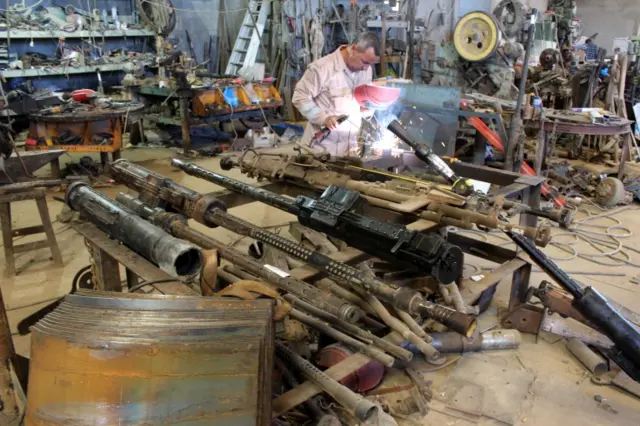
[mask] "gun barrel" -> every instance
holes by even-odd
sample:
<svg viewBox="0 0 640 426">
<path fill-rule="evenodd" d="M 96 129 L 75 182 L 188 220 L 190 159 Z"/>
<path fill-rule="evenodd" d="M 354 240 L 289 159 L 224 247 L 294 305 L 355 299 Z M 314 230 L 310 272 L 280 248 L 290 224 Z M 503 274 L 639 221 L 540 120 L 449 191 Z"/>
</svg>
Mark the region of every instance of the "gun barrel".
<svg viewBox="0 0 640 426">
<path fill-rule="evenodd" d="M 152 207 L 170 205 L 173 209 L 210 227 L 215 227 L 215 224 L 205 222 L 204 215 L 208 210 L 214 208 L 226 211 L 226 205 L 216 198 L 209 195 L 203 195 L 184 186 L 178 184 L 172 180 L 160 174 L 124 159 L 120 159 L 110 164 L 110 172 L 114 179 L 125 184 L 139 193 L 141 199 Z"/>
<path fill-rule="evenodd" d="M 289 199 L 253 186 L 202 168 L 190 163 L 177 159 L 173 159 L 171 163 L 173 167 L 181 169 L 188 174 L 208 181 L 228 189 L 247 196 L 253 199 L 283 210 L 293 214 L 297 214 L 299 209 L 294 200 Z"/>
<path fill-rule="evenodd" d="M 440 305 L 424 300 L 422 300 L 418 305 L 416 309 L 421 315 L 421 316 L 433 319 L 460 334 L 467 337 L 471 337 L 474 333 L 477 327 L 477 322 L 475 318 L 445 306 Z"/>
<path fill-rule="evenodd" d="M 508 232 L 509 237 L 530 256 L 531 260 L 574 296 L 573 305 L 585 318 L 596 326 L 612 340 L 616 346 L 636 368 L 635 372 L 626 372 L 631 376 L 640 377 L 640 331 L 625 319 L 618 311 L 613 308 L 603 296 L 592 287 L 583 288 L 552 261 L 529 240 L 521 235 Z"/>
<path fill-rule="evenodd" d="M 189 227 L 182 216 L 172 213 L 156 210 L 148 218 L 152 223 L 156 224 L 177 237 L 182 238 L 206 249 L 216 249 L 219 256 L 257 276 L 296 296 L 308 301 L 347 322 L 353 323 L 359 320 L 364 314 L 360 309 L 334 296 L 328 296 L 321 290 L 303 281 L 294 278 L 276 268 L 262 264 L 258 261 L 233 249 L 218 241 Z M 122 200 L 126 202 L 126 197 L 120 196 Z M 136 204 L 130 200 L 132 207 Z"/>
<path fill-rule="evenodd" d="M 95 225 L 108 234 L 158 266 L 164 271 L 175 277 L 193 275 L 201 269 L 202 263 L 202 256 L 199 249 L 176 238 L 146 221 L 124 206 L 95 191 L 87 183 L 79 182 L 69 186 L 66 195 L 66 203 L 73 209 L 82 213 Z"/>
</svg>

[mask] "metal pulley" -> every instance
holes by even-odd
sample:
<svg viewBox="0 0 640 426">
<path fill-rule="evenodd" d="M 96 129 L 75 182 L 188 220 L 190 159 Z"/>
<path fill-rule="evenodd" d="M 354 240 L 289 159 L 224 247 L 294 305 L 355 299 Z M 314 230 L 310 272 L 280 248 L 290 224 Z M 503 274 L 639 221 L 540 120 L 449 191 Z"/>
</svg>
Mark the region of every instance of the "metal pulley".
<svg viewBox="0 0 640 426">
<path fill-rule="evenodd" d="M 476 62 L 485 60 L 494 54 L 498 47 L 502 38 L 502 32 L 496 19 L 493 15 L 480 11 L 475 11 L 467 14 L 460 19 L 456 25 L 454 31 L 454 45 L 457 52 L 463 59 L 472 62 Z"/>
<path fill-rule="evenodd" d="M 527 14 L 527 8 L 523 3 L 517 0 L 502 0 L 493 11 L 493 14 L 501 25 L 504 30 L 506 37 L 510 38 L 519 36 L 525 29 Z"/>
<path fill-rule="evenodd" d="M 611 177 L 606 177 L 596 188 L 596 201 L 597 203 L 606 207 L 611 207 L 623 203 L 626 195 L 624 185 L 619 179 Z"/>
</svg>

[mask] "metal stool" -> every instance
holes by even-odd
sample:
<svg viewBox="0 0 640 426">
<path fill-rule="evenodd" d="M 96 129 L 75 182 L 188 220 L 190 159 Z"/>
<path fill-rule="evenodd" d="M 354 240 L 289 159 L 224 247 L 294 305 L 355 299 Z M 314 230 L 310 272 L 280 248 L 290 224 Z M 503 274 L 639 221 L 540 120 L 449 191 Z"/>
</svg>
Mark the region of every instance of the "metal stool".
<svg viewBox="0 0 640 426">
<path fill-rule="evenodd" d="M 58 266 L 63 266 L 63 262 L 53 229 L 48 210 L 44 188 L 14 193 L 0 194 L 0 223 L 2 227 L 2 231 L 6 263 L 5 274 L 6 277 L 11 277 L 15 275 L 15 254 L 34 250 L 49 247 L 51 251 L 53 260 Z M 24 200 L 35 200 L 38 208 L 42 224 L 16 229 L 12 229 L 11 212 L 10 206 L 12 202 Z M 45 232 L 47 239 L 19 245 L 13 245 L 13 238 L 23 236 Z"/>
</svg>

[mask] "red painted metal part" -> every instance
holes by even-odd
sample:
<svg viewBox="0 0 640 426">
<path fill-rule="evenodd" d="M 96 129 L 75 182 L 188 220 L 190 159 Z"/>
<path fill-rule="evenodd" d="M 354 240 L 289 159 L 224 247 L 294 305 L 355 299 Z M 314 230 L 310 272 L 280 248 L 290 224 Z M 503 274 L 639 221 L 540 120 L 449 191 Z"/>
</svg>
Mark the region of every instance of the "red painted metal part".
<svg viewBox="0 0 640 426">
<path fill-rule="evenodd" d="M 476 130 L 482 134 L 491 146 L 500 151 L 505 153 L 505 148 L 499 136 L 491 129 L 478 117 L 468 117 L 467 120 Z M 559 208 L 566 206 L 566 202 L 563 196 L 561 195 L 553 188 L 545 182 L 542 185 L 541 191 L 543 195 L 550 197 L 554 202 L 555 206 Z M 521 169 L 521 174 L 532 176 L 536 176 L 536 172 L 528 164 L 523 162 Z"/>
<path fill-rule="evenodd" d="M 89 89 L 78 89 L 80 90 L 76 90 L 71 93 L 72 99 L 76 102 L 81 102 L 86 103 L 90 102 L 91 98 L 97 93 L 93 90 Z"/>
<path fill-rule="evenodd" d="M 379 361 L 371 360 L 371 361 L 353 373 L 340 380 L 343 385 L 356 392 L 366 392 L 378 386 L 384 377 L 385 367 Z M 339 363 L 353 354 L 350 350 L 339 344 L 334 344 L 324 348 L 317 354 L 316 361 L 321 367 L 329 368 Z"/>
</svg>

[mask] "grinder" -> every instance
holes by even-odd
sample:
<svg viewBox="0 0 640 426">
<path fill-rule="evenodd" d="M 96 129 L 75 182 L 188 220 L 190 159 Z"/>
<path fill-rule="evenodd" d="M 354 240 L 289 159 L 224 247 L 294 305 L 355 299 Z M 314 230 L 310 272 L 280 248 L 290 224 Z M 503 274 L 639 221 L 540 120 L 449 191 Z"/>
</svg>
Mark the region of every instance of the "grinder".
<svg viewBox="0 0 640 426">
<path fill-rule="evenodd" d="M 470 180 L 457 176 L 453 170 L 437 155 L 429 148 L 425 145 L 419 142 L 409 134 L 405 128 L 395 119 L 388 126 L 388 130 L 395 134 L 399 138 L 413 149 L 415 154 L 419 159 L 433 167 L 439 175 L 443 177 L 452 184 L 453 191 L 461 195 L 468 195 L 474 192 L 473 184 Z"/>
</svg>

